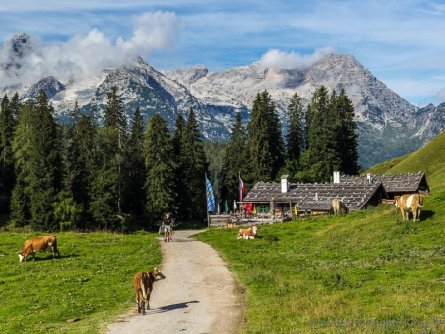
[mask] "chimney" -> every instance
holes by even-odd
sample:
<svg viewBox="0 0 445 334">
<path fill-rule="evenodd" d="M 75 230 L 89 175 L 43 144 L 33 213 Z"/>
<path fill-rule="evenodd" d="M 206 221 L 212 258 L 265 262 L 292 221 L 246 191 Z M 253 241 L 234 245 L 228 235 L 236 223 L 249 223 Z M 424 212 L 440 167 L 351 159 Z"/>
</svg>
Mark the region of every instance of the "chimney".
<svg viewBox="0 0 445 334">
<path fill-rule="evenodd" d="M 333 174 L 333 183 L 336 184 L 340 184 L 340 172 L 338 171 L 334 171 Z"/>
<path fill-rule="evenodd" d="M 315 195 L 314 200 L 317 201 L 318 201 L 318 192 L 316 192 Z"/>
<path fill-rule="evenodd" d="M 288 175 L 283 175 L 281 178 L 281 193 L 287 193 L 289 188 L 288 181 Z"/>
<path fill-rule="evenodd" d="M 372 183 L 371 173 L 367 173 L 367 177 L 366 175 L 368 182 L 368 183 Z"/>
</svg>

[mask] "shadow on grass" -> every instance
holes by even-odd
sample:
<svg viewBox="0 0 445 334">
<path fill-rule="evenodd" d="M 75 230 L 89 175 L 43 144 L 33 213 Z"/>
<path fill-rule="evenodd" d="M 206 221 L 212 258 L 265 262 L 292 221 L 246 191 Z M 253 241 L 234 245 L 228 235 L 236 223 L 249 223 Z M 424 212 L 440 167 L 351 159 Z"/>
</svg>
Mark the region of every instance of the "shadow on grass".
<svg viewBox="0 0 445 334">
<path fill-rule="evenodd" d="M 63 259 L 74 258 L 80 257 L 79 255 L 75 254 L 68 254 L 66 255 L 56 256 L 54 259 L 55 260 Z M 42 261 L 53 260 L 53 257 L 52 255 L 47 256 L 43 257 L 39 257 L 37 254 L 35 257 L 35 261 Z M 28 256 L 27 261 L 27 262 L 31 262 L 33 261 L 32 256 Z"/>
<path fill-rule="evenodd" d="M 435 216 L 435 212 L 430 210 L 422 210 L 420 214 L 420 221 L 426 220 Z"/>
<path fill-rule="evenodd" d="M 151 313 L 162 313 L 178 309 L 188 308 L 189 307 L 188 304 L 197 303 L 199 303 L 199 301 L 195 300 L 187 302 L 172 304 L 160 307 L 156 309 L 151 310 L 150 314 Z"/>
</svg>

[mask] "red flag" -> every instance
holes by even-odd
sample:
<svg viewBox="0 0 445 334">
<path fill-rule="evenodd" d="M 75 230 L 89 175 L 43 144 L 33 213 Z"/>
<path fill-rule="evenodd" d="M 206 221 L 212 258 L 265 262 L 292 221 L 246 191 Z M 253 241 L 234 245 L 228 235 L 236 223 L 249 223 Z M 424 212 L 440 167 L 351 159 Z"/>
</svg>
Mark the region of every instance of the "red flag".
<svg viewBox="0 0 445 334">
<path fill-rule="evenodd" d="M 245 191 L 245 185 L 243 181 L 239 175 L 239 188 L 240 202 L 242 202 L 244 197 Z"/>
</svg>

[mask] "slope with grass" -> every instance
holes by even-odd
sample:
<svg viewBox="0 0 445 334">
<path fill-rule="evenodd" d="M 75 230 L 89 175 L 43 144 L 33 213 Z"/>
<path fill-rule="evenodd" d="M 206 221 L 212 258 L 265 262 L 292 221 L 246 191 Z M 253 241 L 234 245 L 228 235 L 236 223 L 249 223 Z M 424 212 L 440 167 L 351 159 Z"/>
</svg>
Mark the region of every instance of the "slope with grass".
<svg viewBox="0 0 445 334">
<path fill-rule="evenodd" d="M 19 263 L 18 257 L 15 253 L 20 250 L 24 240 L 36 234 L 0 232 L 0 294 L 1 298 L 0 315 L 0 333 L 31 333 L 35 332 L 58 333 L 96 333 L 104 331 L 106 324 L 128 309 L 133 302 L 132 287 L 132 279 L 135 272 L 149 269 L 160 263 L 161 255 L 153 234 L 141 234 L 124 235 L 105 233 L 61 233 L 57 234 L 61 258 L 53 260 L 49 253 L 38 253 L 34 262 Z M 75 322 L 66 322 L 74 318 Z"/>
<path fill-rule="evenodd" d="M 387 164 L 387 168 L 376 166 L 381 173 L 396 173 L 424 170 L 432 192 L 425 200 L 420 222 L 402 222 L 401 215 L 393 208 L 382 206 L 356 212 L 340 217 L 329 216 L 303 219 L 287 223 L 264 226 L 259 229 L 259 238 L 254 240 L 237 240 L 234 230 L 215 229 L 196 236 L 201 240 L 208 242 L 222 254 L 246 290 L 246 322 L 243 328 L 244 333 L 307 333 L 392 333 L 445 332 L 445 134 L 442 133 L 419 151 Z"/>
</svg>

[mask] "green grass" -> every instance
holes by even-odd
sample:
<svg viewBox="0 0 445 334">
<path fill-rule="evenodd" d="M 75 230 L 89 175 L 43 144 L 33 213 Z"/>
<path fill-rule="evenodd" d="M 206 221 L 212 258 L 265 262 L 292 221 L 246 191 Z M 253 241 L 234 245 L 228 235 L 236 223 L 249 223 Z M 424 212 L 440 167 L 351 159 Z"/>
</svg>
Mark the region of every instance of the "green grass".
<svg viewBox="0 0 445 334">
<path fill-rule="evenodd" d="M 425 171 L 433 193 L 425 199 L 420 222 L 402 222 L 402 215 L 393 208 L 382 206 L 352 213 L 343 217 L 326 216 L 260 227 L 258 240 L 237 240 L 235 230 L 216 229 L 197 235 L 199 239 L 209 243 L 222 254 L 246 291 L 246 322 L 242 329 L 244 333 L 428 333 L 445 332 L 445 183 L 445 154 L 441 154 L 445 147 L 445 133 L 421 150 L 387 165 L 392 172 Z M 387 174 L 389 169 L 380 168 Z"/>
<path fill-rule="evenodd" d="M 153 234 L 141 234 L 124 235 L 105 233 L 61 233 L 57 234 L 61 258 L 53 260 L 49 253 L 38 253 L 36 261 L 30 261 L 20 264 L 16 252 L 20 250 L 25 240 L 39 234 L 0 232 L 0 296 L 1 300 L 0 313 L 0 333 L 97 333 L 105 330 L 108 323 L 127 310 L 134 302 L 132 290 L 132 281 L 135 271 L 150 270 L 160 263 L 161 255 Z M 77 322 L 67 324 L 66 320 L 80 318 Z"/>
</svg>

